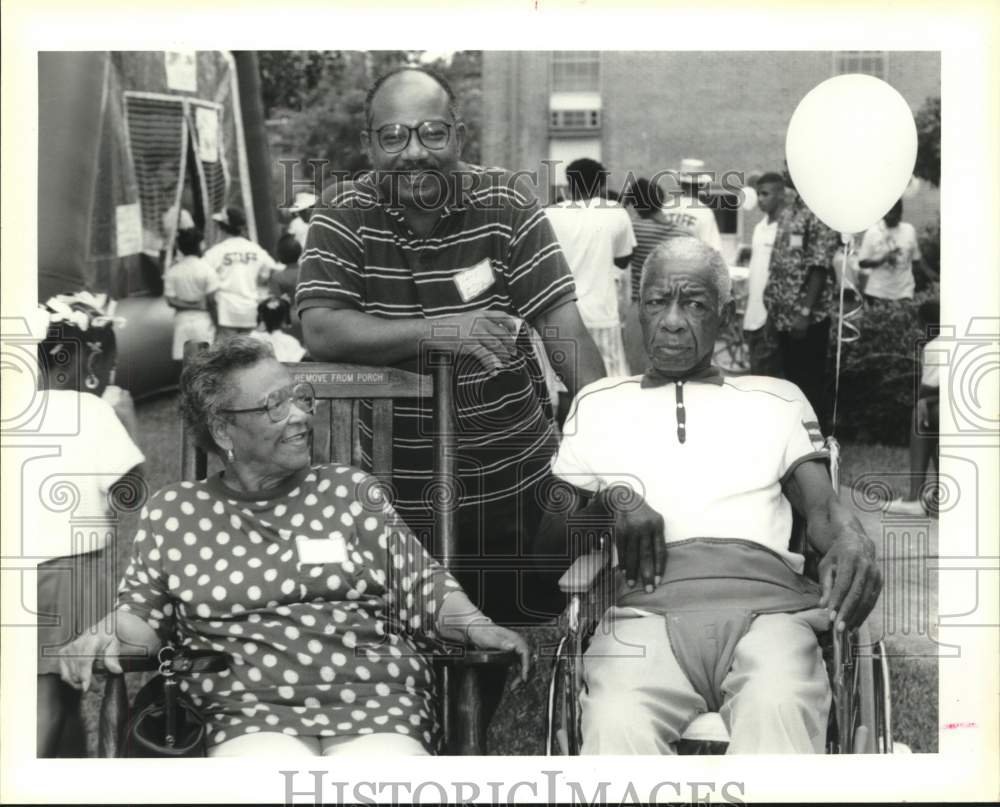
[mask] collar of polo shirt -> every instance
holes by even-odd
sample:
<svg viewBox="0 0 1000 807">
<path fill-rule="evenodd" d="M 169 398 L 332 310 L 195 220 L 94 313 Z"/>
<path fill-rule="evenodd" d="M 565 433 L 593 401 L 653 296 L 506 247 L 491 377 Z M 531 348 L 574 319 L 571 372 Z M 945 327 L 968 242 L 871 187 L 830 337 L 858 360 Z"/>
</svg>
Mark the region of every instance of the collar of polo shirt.
<svg viewBox="0 0 1000 807">
<path fill-rule="evenodd" d="M 660 387 L 671 383 L 682 382 L 701 382 L 722 386 L 724 382 L 724 377 L 719 367 L 711 366 L 684 376 L 668 376 L 651 367 L 643 376 L 639 386 L 644 389 Z"/>
</svg>

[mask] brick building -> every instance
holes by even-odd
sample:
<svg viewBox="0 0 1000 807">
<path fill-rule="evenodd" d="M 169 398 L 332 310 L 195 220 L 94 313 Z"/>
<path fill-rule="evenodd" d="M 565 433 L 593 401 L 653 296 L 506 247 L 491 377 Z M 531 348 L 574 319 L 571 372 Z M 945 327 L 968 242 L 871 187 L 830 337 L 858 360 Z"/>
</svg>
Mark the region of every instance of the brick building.
<svg viewBox="0 0 1000 807">
<path fill-rule="evenodd" d="M 916 112 L 927 97 L 940 95 L 940 54 L 936 52 L 828 51 L 738 52 L 593 51 L 486 51 L 483 55 L 483 114 L 481 144 L 484 164 L 539 171 L 538 196 L 548 202 L 565 182 L 563 167 L 574 158 L 589 157 L 601 160 L 611 170 L 610 187 L 619 191 L 628 173 L 650 176 L 659 171 L 676 169 L 682 157 L 701 159 L 719 178 L 728 171 L 751 173 L 782 168 L 786 127 L 799 101 L 813 86 L 838 73 L 863 72 L 881 77 L 897 89 Z M 739 244 L 748 242 L 759 212 L 716 209 L 727 259 L 734 260 Z M 918 228 L 938 220 L 939 191 L 925 184 L 905 204 L 905 218 Z M 660 185 L 668 193 L 676 188 L 669 176 Z M 720 183 L 713 184 L 713 195 L 728 195 Z M 559 161 L 551 170 L 542 163 L 546 160 Z M 731 198 L 718 207 L 736 207 Z"/>
</svg>

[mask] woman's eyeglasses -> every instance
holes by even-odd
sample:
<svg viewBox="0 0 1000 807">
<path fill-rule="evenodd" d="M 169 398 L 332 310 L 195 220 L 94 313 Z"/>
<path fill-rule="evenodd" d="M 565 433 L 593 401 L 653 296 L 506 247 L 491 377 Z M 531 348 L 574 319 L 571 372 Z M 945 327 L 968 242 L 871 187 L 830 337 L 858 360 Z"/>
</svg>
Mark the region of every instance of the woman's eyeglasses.
<svg viewBox="0 0 1000 807">
<path fill-rule="evenodd" d="M 218 412 L 232 414 L 243 413 L 266 412 L 272 422 L 278 423 L 288 417 L 293 402 L 301 410 L 312 415 L 315 408 L 315 389 L 307 382 L 300 382 L 288 387 L 275 391 L 268 395 L 264 405 L 256 407 L 237 409 L 219 409 Z"/>
<path fill-rule="evenodd" d="M 402 152 L 408 147 L 412 134 L 416 132 L 419 142 L 426 148 L 432 150 L 443 150 L 450 140 L 451 124 L 441 121 L 424 121 L 413 127 L 397 123 L 384 125 L 376 130 L 368 130 L 376 135 L 377 142 L 382 150 L 390 154 Z"/>
</svg>

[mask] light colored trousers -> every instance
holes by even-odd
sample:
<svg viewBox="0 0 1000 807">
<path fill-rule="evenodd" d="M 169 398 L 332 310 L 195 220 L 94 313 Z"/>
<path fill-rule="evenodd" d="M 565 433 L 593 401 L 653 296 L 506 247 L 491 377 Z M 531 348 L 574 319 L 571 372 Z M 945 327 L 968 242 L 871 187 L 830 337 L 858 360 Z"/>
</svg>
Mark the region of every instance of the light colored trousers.
<svg viewBox="0 0 1000 807">
<path fill-rule="evenodd" d="M 208 757 L 238 757 L 245 756 L 304 757 L 354 755 L 381 756 L 429 755 L 423 745 L 416 739 L 398 734 L 378 733 L 355 736 L 322 738 L 293 736 L 278 732 L 260 732 L 238 736 L 211 747 L 208 752 Z"/>
<path fill-rule="evenodd" d="M 632 754 L 655 755 L 675 753 L 674 745 L 690 722 L 707 708 L 704 698 L 695 691 L 675 659 L 662 615 L 614 619 L 610 633 L 602 621 L 584 657 L 585 691 L 581 694 L 583 754 Z M 759 615 L 736 647 L 732 666 L 722 685 L 724 703 L 719 712 L 730 734 L 729 754 L 777 753 L 824 753 L 831 696 L 823 659 L 812 627 L 794 614 Z"/>
</svg>

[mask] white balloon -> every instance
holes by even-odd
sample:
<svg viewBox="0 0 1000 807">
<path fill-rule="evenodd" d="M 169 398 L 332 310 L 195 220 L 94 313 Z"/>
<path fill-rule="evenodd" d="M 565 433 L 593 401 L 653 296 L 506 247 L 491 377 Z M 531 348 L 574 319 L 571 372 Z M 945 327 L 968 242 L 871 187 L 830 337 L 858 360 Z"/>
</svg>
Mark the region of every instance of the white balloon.
<svg viewBox="0 0 1000 807">
<path fill-rule="evenodd" d="M 917 131 L 910 107 L 900 94 L 886 82 L 868 75 L 846 74 L 823 81 L 804 97 L 792 115 L 786 137 L 786 156 L 789 172 L 800 196 L 812 212 L 833 229 L 842 233 L 862 232 L 877 222 L 902 195 L 911 178 L 917 151 Z"/>
<path fill-rule="evenodd" d="M 758 200 L 757 193 L 753 187 L 746 186 L 742 188 L 743 198 L 741 205 L 742 209 L 746 211 L 751 211 L 757 208 Z"/>
</svg>

